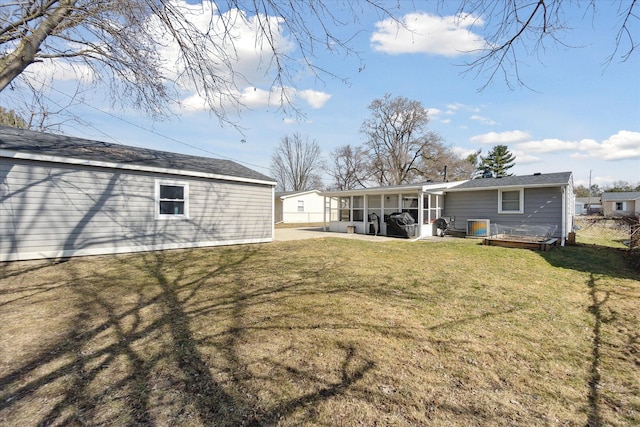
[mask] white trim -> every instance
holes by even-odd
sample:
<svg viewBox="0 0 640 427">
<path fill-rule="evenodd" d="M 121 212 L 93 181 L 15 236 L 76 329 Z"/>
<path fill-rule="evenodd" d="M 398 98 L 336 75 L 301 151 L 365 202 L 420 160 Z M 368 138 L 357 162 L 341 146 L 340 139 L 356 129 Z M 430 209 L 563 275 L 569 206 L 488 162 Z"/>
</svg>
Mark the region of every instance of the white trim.
<svg viewBox="0 0 640 427">
<path fill-rule="evenodd" d="M 554 183 L 552 184 L 526 184 L 500 185 L 480 187 L 466 188 L 457 188 L 453 187 L 445 190 L 447 192 L 457 192 L 480 191 L 487 191 L 499 189 L 505 189 L 510 190 L 522 188 L 545 188 L 567 186 L 569 183 Z"/>
<path fill-rule="evenodd" d="M 152 245 L 128 246 L 109 248 L 98 248 L 70 250 L 60 250 L 29 252 L 7 253 L 0 253 L 0 262 L 15 261 L 56 258 L 65 258 L 77 256 L 107 255 L 129 253 L 155 251 L 162 250 L 183 249 L 248 244 L 269 243 L 273 241 L 273 237 L 268 238 L 238 239 L 231 240 L 177 243 L 171 243 Z"/>
<path fill-rule="evenodd" d="M 447 191 L 451 188 L 462 184 L 468 181 L 460 181 L 440 183 L 432 183 L 412 184 L 396 186 L 367 188 L 350 190 L 342 190 L 322 192 L 321 195 L 328 197 L 335 197 L 355 195 L 376 194 L 413 194 L 418 192 L 425 193 L 433 193 Z"/>
<path fill-rule="evenodd" d="M 569 204 L 568 197 L 568 193 L 567 189 L 563 187 L 561 192 L 562 194 L 562 208 L 561 210 L 562 214 L 561 227 L 562 228 L 561 233 L 562 234 L 561 239 L 561 246 L 564 247 L 565 245 L 565 241 L 567 234 L 567 216 L 566 212 Z"/>
<path fill-rule="evenodd" d="M 284 195 L 278 196 L 278 198 L 283 200 L 289 198 L 296 197 L 313 193 L 320 195 L 320 191 L 318 190 L 307 190 L 309 191 L 298 192 Z"/>
<path fill-rule="evenodd" d="M 523 186 L 518 188 L 498 188 L 498 214 L 524 214 L 524 190 Z M 502 199 L 502 192 L 510 192 L 519 191 L 519 210 L 503 210 Z"/>
<path fill-rule="evenodd" d="M 156 178 L 154 183 L 155 185 L 154 210 L 154 218 L 157 220 L 184 220 L 189 219 L 189 184 L 187 181 L 171 180 L 162 179 Z M 160 188 L 162 185 L 173 186 L 180 186 L 184 188 L 184 214 L 161 214 L 159 208 L 160 200 Z"/>
<path fill-rule="evenodd" d="M 186 176 L 215 179 L 229 181 L 258 184 L 267 185 L 277 185 L 276 181 L 270 181 L 248 178 L 244 178 L 226 175 L 184 170 L 165 168 L 150 166 L 117 163 L 82 159 L 38 154 L 17 152 L 12 150 L 0 149 L 0 157 L 14 158 L 18 159 L 67 164 L 108 168 L 138 171 L 168 174 Z"/>
</svg>

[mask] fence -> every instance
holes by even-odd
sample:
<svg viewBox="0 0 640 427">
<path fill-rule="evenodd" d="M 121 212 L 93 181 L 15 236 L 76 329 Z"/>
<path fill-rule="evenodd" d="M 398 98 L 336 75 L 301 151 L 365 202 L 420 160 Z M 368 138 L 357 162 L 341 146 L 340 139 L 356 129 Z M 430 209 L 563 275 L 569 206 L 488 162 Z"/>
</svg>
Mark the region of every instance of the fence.
<svg viewBox="0 0 640 427">
<path fill-rule="evenodd" d="M 592 216 L 579 216 L 575 218 L 576 232 L 576 243 L 604 246 L 623 249 L 633 249 L 640 248 L 640 222 L 638 217 L 614 217 Z"/>
</svg>

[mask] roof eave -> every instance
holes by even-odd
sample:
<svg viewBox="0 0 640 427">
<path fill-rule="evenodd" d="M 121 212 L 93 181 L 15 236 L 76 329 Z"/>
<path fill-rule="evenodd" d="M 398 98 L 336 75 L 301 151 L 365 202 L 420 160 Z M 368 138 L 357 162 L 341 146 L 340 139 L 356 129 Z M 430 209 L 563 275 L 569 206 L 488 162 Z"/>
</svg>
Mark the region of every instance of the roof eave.
<svg viewBox="0 0 640 427">
<path fill-rule="evenodd" d="M 108 162 L 76 158 L 19 152 L 12 150 L 0 149 L 0 157 L 55 163 L 118 169 L 166 174 L 205 178 L 229 181 L 275 186 L 278 184 L 274 181 L 271 181 L 220 174 L 183 170 L 140 165 Z"/>
<path fill-rule="evenodd" d="M 444 191 L 449 192 L 475 191 L 499 189 L 510 188 L 543 188 L 565 186 L 569 186 L 569 183 L 565 182 L 566 183 L 558 183 L 536 184 L 523 184 L 501 185 L 496 185 L 480 187 L 476 187 L 468 188 L 470 187 L 460 188 L 454 187 Z"/>
<path fill-rule="evenodd" d="M 434 183 L 422 183 L 414 185 L 408 185 L 384 187 L 378 187 L 349 190 L 341 190 L 322 192 L 320 194 L 325 197 L 338 196 L 345 196 L 367 194 L 391 194 L 414 193 L 434 193 L 445 191 L 450 188 L 468 181 L 454 181 L 456 182 Z"/>
</svg>

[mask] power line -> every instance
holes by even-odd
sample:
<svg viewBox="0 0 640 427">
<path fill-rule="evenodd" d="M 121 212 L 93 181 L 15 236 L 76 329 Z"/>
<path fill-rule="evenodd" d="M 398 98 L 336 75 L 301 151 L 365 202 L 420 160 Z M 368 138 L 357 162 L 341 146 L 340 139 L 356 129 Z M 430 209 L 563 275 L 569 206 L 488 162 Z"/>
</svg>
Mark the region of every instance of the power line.
<svg viewBox="0 0 640 427">
<path fill-rule="evenodd" d="M 239 163 L 266 170 L 270 170 L 267 167 L 240 160 L 214 152 L 160 133 L 152 129 L 150 129 L 124 118 L 103 110 L 88 103 L 83 100 L 75 100 L 78 102 L 101 113 L 105 114 L 115 119 L 155 135 L 197 150 L 210 154 L 216 157 L 234 161 Z M 46 83 L 33 79 L 42 85 L 47 87 L 51 90 L 56 92 L 74 101 L 75 98 Z M 116 141 L 118 140 L 95 127 L 95 126 L 84 120 L 80 119 L 84 125 L 88 126 L 111 139 Z M 50 98 L 45 96 L 47 99 L 60 107 L 59 104 Z"/>
</svg>

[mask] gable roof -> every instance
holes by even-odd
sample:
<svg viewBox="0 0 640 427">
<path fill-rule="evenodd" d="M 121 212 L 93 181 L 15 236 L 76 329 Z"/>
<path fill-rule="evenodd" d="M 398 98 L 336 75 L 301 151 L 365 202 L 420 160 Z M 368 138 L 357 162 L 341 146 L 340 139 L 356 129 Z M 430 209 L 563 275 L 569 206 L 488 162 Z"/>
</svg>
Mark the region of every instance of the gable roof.
<svg viewBox="0 0 640 427">
<path fill-rule="evenodd" d="M 633 200 L 640 199 L 640 192 L 604 192 L 602 195 L 602 201 L 618 201 Z"/>
<path fill-rule="evenodd" d="M 274 185 L 274 180 L 262 174 L 230 160 L 219 159 L 174 153 L 73 137 L 0 126 L 0 157 L 10 157 L 73 164 L 167 173 L 243 181 Z"/>
<path fill-rule="evenodd" d="M 566 185 L 570 185 L 572 181 L 572 172 L 560 172 L 558 173 L 539 174 L 516 176 L 510 176 L 498 178 L 481 178 L 470 180 L 447 190 L 447 192 L 462 191 L 480 190 L 504 188 L 515 187 L 525 187 L 529 188 L 536 187 L 553 187 Z"/>
</svg>

